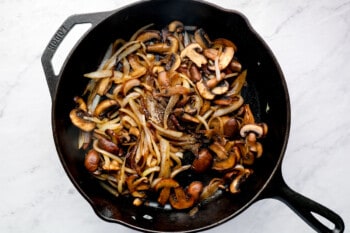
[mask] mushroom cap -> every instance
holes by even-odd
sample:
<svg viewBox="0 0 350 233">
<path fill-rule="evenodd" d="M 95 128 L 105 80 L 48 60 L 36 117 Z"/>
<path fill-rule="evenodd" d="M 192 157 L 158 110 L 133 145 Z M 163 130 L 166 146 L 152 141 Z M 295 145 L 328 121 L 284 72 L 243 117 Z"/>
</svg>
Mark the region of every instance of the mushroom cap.
<svg viewBox="0 0 350 233">
<path fill-rule="evenodd" d="M 198 154 L 198 155 L 194 160 L 192 163 L 192 170 L 193 170 L 198 173 L 201 173 L 207 171 L 211 166 L 213 160 L 213 156 L 211 154 L 208 149 L 201 149 Z"/>
<path fill-rule="evenodd" d="M 74 108 L 76 109 L 72 109 L 69 115 L 72 123 L 77 127 L 82 130 L 86 132 L 88 132 L 92 131 L 95 127 L 96 126 L 95 122 L 90 121 L 83 118 L 83 117 L 88 114 L 80 109 Z"/>
<path fill-rule="evenodd" d="M 260 138 L 266 135 L 267 131 L 267 125 L 265 124 L 246 124 L 245 126 L 244 124 L 240 130 L 240 135 L 243 137 L 245 137 L 251 132 L 255 133 L 257 138 Z"/>
<path fill-rule="evenodd" d="M 96 150 L 92 149 L 88 151 L 88 152 L 85 156 L 84 165 L 86 169 L 90 172 L 95 172 L 98 168 L 100 162 L 100 158 L 99 154 Z"/>
<path fill-rule="evenodd" d="M 202 47 L 197 43 L 191 43 L 182 50 L 180 55 L 181 59 L 185 59 L 183 58 L 188 57 L 192 62 L 196 64 L 197 67 L 201 67 L 203 64 L 207 64 L 207 60 L 203 55 L 198 52 L 200 52 L 202 51 Z"/>
</svg>

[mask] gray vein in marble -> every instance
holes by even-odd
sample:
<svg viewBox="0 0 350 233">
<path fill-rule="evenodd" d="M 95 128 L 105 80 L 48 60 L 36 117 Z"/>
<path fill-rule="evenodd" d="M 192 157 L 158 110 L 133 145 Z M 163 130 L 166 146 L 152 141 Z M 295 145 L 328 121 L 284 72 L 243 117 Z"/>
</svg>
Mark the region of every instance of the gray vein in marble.
<svg viewBox="0 0 350 233">
<path fill-rule="evenodd" d="M 15 76 L 11 76 L 10 74 L 4 74 L 12 78 L 10 83 L 4 85 L 6 86 L 5 91 L 1 93 L 0 100 L 0 118 L 3 117 L 6 109 L 7 104 L 7 100 L 12 94 L 15 88 L 16 89 L 20 84 L 21 86 L 21 80 L 26 77 L 25 73 L 26 74 L 28 70 L 32 68 L 35 63 L 37 62 L 41 55 L 42 54 L 38 54 L 32 58 L 28 63 L 25 63 L 25 66 L 21 69 L 18 72 Z"/>
<path fill-rule="evenodd" d="M 278 25 L 273 33 L 273 35 L 277 34 L 283 29 L 281 28 L 287 27 L 285 26 L 295 18 L 300 16 L 299 15 L 303 13 L 306 7 L 299 7 L 293 11 L 287 18 Z"/>
</svg>

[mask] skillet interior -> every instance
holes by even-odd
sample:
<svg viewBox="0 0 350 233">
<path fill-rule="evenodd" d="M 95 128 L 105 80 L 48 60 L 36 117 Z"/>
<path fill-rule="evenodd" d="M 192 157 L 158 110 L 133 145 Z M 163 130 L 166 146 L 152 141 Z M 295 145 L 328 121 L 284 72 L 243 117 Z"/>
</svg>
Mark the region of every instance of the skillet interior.
<svg viewBox="0 0 350 233">
<path fill-rule="evenodd" d="M 259 196 L 280 164 L 288 136 L 290 115 L 288 94 L 282 73 L 271 52 L 262 40 L 252 30 L 243 16 L 236 12 L 226 11 L 210 5 L 195 1 L 161 1 L 144 1 L 116 11 L 92 29 L 75 48 L 63 67 L 53 105 L 52 121 L 56 146 L 63 166 L 75 186 L 90 203 L 99 216 L 109 221 L 116 221 L 143 231 L 189 231 L 209 228 L 225 221 L 235 216 L 255 201 Z M 189 217 L 187 212 L 183 212 L 147 207 L 133 207 L 131 201 L 124 197 L 115 198 L 103 190 L 97 183 L 85 170 L 83 166 L 84 154 L 76 149 L 78 131 L 72 125 L 69 118 L 69 112 L 74 106 L 73 97 L 82 93 L 88 81 L 82 74 L 95 70 L 101 61 L 109 44 L 117 38 L 129 39 L 135 31 L 146 24 L 153 23 L 161 29 L 170 22 L 176 19 L 187 25 L 197 25 L 204 28 L 211 38 L 225 37 L 235 42 L 239 50 L 237 55 L 244 67 L 248 69 L 247 86 L 244 91 L 245 101 L 249 103 L 258 121 L 266 122 L 269 127 L 268 137 L 263 140 L 264 150 L 264 156 L 256 162 L 255 173 L 244 187 L 242 193 L 234 196 L 227 194 L 223 194 L 211 201 L 201 206 L 200 210 L 193 218 Z"/>
</svg>

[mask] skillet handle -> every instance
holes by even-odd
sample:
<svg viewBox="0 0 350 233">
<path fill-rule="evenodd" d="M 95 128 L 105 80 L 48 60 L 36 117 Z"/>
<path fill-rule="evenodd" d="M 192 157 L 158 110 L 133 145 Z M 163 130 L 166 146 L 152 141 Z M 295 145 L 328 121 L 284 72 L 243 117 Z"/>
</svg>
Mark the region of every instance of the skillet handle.
<svg viewBox="0 0 350 233">
<path fill-rule="evenodd" d="M 55 33 L 46 47 L 41 58 L 43 68 L 51 97 L 52 100 L 56 94 L 56 90 L 60 75 L 55 75 L 52 63 L 52 59 L 59 46 L 64 39 L 68 34 L 69 32 L 75 25 L 88 23 L 91 24 L 90 29 L 96 25 L 112 13 L 113 12 L 98 12 L 100 13 L 81 14 L 73 15 L 67 18 Z"/>
<path fill-rule="evenodd" d="M 322 205 L 294 191 L 286 184 L 283 178 L 280 169 L 275 175 L 274 179 L 272 182 L 272 186 L 268 193 L 265 197 L 273 198 L 281 201 L 288 206 L 317 232 L 327 233 L 328 232 L 340 233 L 344 232 L 344 223 L 341 217 L 333 211 Z M 316 218 L 314 214 L 321 216 L 329 221 L 334 224 L 334 229 L 329 228 Z"/>
</svg>

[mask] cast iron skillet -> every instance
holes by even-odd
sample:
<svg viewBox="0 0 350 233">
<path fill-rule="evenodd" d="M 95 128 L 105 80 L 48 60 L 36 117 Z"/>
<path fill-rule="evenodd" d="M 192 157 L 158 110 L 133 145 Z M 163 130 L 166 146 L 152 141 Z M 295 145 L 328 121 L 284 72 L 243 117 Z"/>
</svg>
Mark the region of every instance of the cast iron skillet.
<svg viewBox="0 0 350 233">
<path fill-rule="evenodd" d="M 45 50 L 41 59 L 52 99 L 52 122 L 53 134 L 58 154 L 64 168 L 74 185 L 91 205 L 98 216 L 107 221 L 116 222 L 141 231 L 157 232 L 174 231 L 189 232 L 207 229 L 222 223 L 236 216 L 257 201 L 266 198 L 276 198 L 287 204 L 313 228 L 320 232 L 344 232 L 344 224 L 342 220 L 336 213 L 290 189 L 285 183 L 281 173 L 281 163 L 287 144 L 290 127 L 290 105 L 287 87 L 281 70 L 270 49 L 251 27 L 246 18 L 236 11 L 226 10 L 210 4 L 195 0 L 156 0 L 139 2 L 117 10 L 109 12 L 75 15 L 68 18 L 57 31 Z M 266 122 L 270 128 L 267 138 L 263 140 L 264 154 L 256 164 L 254 176 L 248 181 L 239 195 L 222 194 L 207 203 L 202 204 L 197 214 L 193 217 L 189 217 L 188 212 L 168 210 L 162 208 L 141 206 L 136 208 L 127 197 L 115 198 L 101 188 L 97 183 L 85 170 L 83 164 L 84 153 L 76 149 L 78 129 L 73 127 L 68 116 L 70 111 L 74 106 L 73 97 L 82 93 L 88 80 L 82 77 L 83 74 L 95 70 L 100 62 L 109 44 L 117 38 L 129 39 L 136 30 L 145 25 L 152 23 L 162 28 L 174 19 L 183 21 L 185 25 L 197 25 L 204 28 L 214 38 L 222 37 L 228 38 L 235 42 L 239 50 L 237 55 L 244 67 L 248 69 L 247 86 L 244 91 L 244 98 L 251 106 L 259 121 Z M 91 27 L 74 48 L 65 62 L 59 74 L 54 74 L 51 61 L 56 49 L 73 26 L 81 23 L 92 23 Z M 313 214 L 321 215 L 335 225 L 333 230 L 315 218 Z"/>
</svg>

